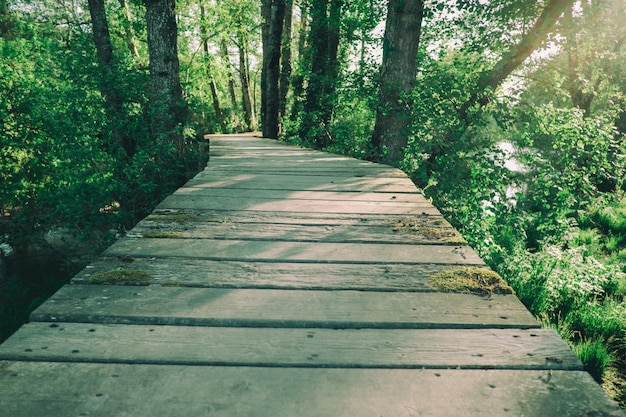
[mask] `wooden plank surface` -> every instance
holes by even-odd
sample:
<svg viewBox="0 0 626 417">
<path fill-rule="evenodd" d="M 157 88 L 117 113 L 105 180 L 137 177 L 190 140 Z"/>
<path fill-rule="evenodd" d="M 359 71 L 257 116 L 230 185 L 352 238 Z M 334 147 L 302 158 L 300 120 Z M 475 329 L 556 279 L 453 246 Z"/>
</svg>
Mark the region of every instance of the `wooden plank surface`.
<svg viewBox="0 0 626 417">
<path fill-rule="evenodd" d="M 94 274 L 121 269 L 146 272 L 151 278 L 150 283 L 154 285 L 200 287 L 231 288 L 286 289 L 385 291 L 433 291 L 428 279 L 430 275 L 449 269 L 452 265 L 440 264 L 421 264 L 413 265 L 391 264 L 342 264 L 274 262 L 217 261 L 194 258 L 135 258 L 122 254 L 120 257 L 103 257 L 82 271 L 73 279 L 73 283 L 88 283 Z"/>
<path fill-rule="evenodd" d="M 384 329 L 439 328 L 538 328 L 538 323 L 515 296 L 507 295 L 480 296 L 467 294 L 452 294 L 344 291 L 267 290 L 143 287 L 68 285 L 58 292 L 46 303 L 34 311 L 30 317 L 31 321 L 51 321 L 134 324 L 251 327 L 338 328 L 380 328 Z"/>
<path fill-rule="evenodd" d="M 121 238 L 104 252 L 104 256 L 157 257 L 181 257 L 220 260 L 279 261 L 326 263 L 332 262 L 372 264 L 391 263 L 407 264 L 436 263 L 457 265 L 466 263 L 478 264 L 482 261 L 471 248 L 463 246 L 435 245 L 426 245 L 422 246 L 406 244 L 346 243 L 267 241 L 192 239 L 153 238 Z"/>
<path fill-rule="evenodd" d="M 320 225 L 311 224 L 306 226 L 290 223 L 265 223 L 229 221 L 215 222 L 188 221 L 180 222 L 149 220 L 143 220 L 132 229 L 126 236 L 135 238 L 148 237 L 163 237 L 197 239 L 230 239 L 298 241 L 333 242 L 356 243 L 417 243 L 426 244 L 457 245 L 466 241 L 461 236 L 453 227 L 442 225 L 441 220 L 434 220 L 419 222 L 389 222 L 383 226 L 367 225 L 365 221 L 354 224 Z"/>
<path fill-rule="evenodd" d="M 383 178 L 370 178 L 363 176 L 353 177 L 321 176 L 299 176 L 282 173 L 276 174 L 264 174 L 242 173 L 237 175 L 229 173 L 218 174 L 204 171 L 186 183 L 185 187 L 205 188 L 220 187 L 235 189 L 255 189 L 307 191 L 351 191 L 358 190 L 364 192 L 385 192 L 389 193 L 408 192 L 415 192 L 415 186 L 407 179 Z"/>
<path fill-rule="evenodd" d="M 162 364 L 185 364 L 233 366 L 376 368 L 398 368 L 517 369 L 559 369 L 582 370 L 582 365 L 560 337 L 553 330 L 535 329 L 528 330 L 508 329 L 400 329 L 338 329 L 256 328 L 120 325 L 72 323 L 29 323 L 0 346 L 0 360 Z"/>
<path fill-rule="evenodd" d="M 587 373 L 575 371 L 441 370 L 271 368 L 137 365 L 28 362 L 0 362 L 0 380 L 12 382 L 2 386 L 0 397 L 0 417 L 60 417 L 77 416 L 102 417 L 172 416 L 201 417 L 211 416 L 222 417 L 244 416 L 265 417 L 289 416 L 308 417 L 400 416 L 447 417 L 522 416 L 526 417 L 585 416 L 623 417 L 623 412 L 596 389 L 597 385 Z M 65 375 L 64 384 L 59 384 L 59 375 Z"/>
<path fill-rule="evenodd" d="M 278 199 L 213 197 L 204 193 L 188 194 L 181 194 L 169 195 L 159 204 L 158 208 L 178 209 L 209 209 L 232 210 L 247 210 L 277 212 L 287 211 L 292 212 L 325 213 L 347 213 L 413 215 L 427 214 L 436 215 L 440 212 L 428 203 L 381 202 L 361 201 L 350 201 L 295 199 L 288 199 L 282 200 Z"/>
</svg>

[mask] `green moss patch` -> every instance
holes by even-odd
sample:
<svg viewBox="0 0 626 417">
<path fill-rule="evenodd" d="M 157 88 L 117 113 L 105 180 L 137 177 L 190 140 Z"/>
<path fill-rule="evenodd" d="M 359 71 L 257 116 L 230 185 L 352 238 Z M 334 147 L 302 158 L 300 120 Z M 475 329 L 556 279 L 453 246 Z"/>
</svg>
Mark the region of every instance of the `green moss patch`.
<svg viewBox="0 0 626 417">
<path fill-rule="evenodd" d="M 163 222 L 182 223 L 197 221 L 199 220 L 199 216 L 191 214 L 178 213 L 176 214 L 164 214 L 161 213 L 157 214 L 152 214 L 146 217 L 144 220 L 153 221 Z"/>
<path fill-rule="evenodd" d="M 167 231 L 156 231 L 152 232 L 148 232 L 141 234 L 146 238 L 179 238 L 183 236 L 183 232 Z"/>
<path fill-rule="evenodd" d="M 394 232 L 405 233 L 414 233 L 424 237 L 425 239 L 445 242 L 446 243 L 466 243 L 465 239 L 447 222 L 444 220 L 433 220 L 429 218 L 415 217 L 409 218 L 401 218 L 394 220 L 392 229 Z"/>
<path fill-rule="evenodd" d="M 146 272 L 135 270 L 113 270 L 109 271 L 96 273 L 89 277 L 89 282 L 93 284 L 116 285 L 147 285 L 153 278 Z"/>
<path fill-rule="evenodd" d="M 434 289 L 445 292 L 464 293 L 468 293 L 484 295 L 491 294 L 514 294 L 513 289 L 495 272 L 488 268 L 480 267 L 462 267 L 447 270 L 434 274 L 429 277 L 430 284 Z"/>
</svg>

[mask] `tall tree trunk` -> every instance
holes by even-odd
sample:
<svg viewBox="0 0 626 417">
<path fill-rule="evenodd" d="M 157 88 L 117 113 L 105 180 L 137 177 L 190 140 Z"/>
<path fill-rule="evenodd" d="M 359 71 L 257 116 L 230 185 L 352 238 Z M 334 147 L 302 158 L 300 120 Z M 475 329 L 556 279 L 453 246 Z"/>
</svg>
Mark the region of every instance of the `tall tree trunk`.
<svg viewBox="0 0 626 417">
<path fill-rule="evenodd" d="M 119 0 L 120 5 L 124 20 L 123 24 L 124 30 L 124 36 L 130 52 L 137 58 L 141 57 L 140 56 L 139 51 L 137 47 L 137 43 L 132 26 L 132 16 L 130 8 L 128 2 L 125 0 Z"/>
<path fill-rule="evenodd" d="M 302 72 L 304 64 L 307 60 L 307 46 L 306 41 L 308 34 L 308 16 L 306 8 L 300 8 L 300 28 L 298 38 L 298 46 L 297 50 L 298 56 L 298 61 L 300 70 L 292 77 L 293 99 L 292 107 L 290 112 L 293 119 L 297 118 L 301 111 L 302 99 L 304 88 L 304 77 Z"/>
<path fill-rule="evenodd" d="M 372 156 L 376 159 L 382 159 L 395 162 L 401 159 L 408 139 L 410 122 L 411 102 L 410 96 L 415 84 L 417 65 L 417 54 L 419 46 L 424 9 L 423 0 L 389 0 L 383 44 L 383 60 L 380 73 L 379 100 L 372 143 L 377 154 Z M 381 154 L 386 151 L 386 156 Z"/>
<path fill-rule="evenodd" d="M 9 11 L 8 0 L 0 0 L 0 37 L 6 39 L 11 37 L 11 33 L 13 25 L 10 15 Z"/>
<path fill-rule="evenodd" d="M 239 32 L 239 50 L 240 76 L 242 92 L 242 104 L 244 112 L 244 120 L 248 131 L 252 131 L 256 129 L 256 120 L 253 109 L 252 104 L 250 88 L 249 63 L 248 62 L 248 43 L 245 35 Z"/>
<path fill-rule="evenodd" d="M 286 0 L 285 5 L 285 14 L 283 30 L 282 49 L 281 68 L 279 88 L 279 113 L 280 117 L 285 116 L 286 112 L 287 97 L 290 85 L 291 75 L 291 50 L 292 30 L 293 0 Z"/>
<path fill-rule="evenodd" d="M 322 148 L 330 144 L 331 138 L 328 129 L 335 103 L 335 90 L 339 65 L 337 60 L 343 0 L 329 0 L 319 1 L 311 2 L 311 26 L 309 34 L 311 65 L 311 71 L 308 82 L 303 112 L 303 118 L 300 128 L 300 135 L 302 139 L 313 144 L 316 148 Z"/>
<path fill-rule="evenodd" d="M 112 134 L 114 143 L 121 148 L 128 158 L 134 154 L 135 148 L 135 143 L 128 135 L 123 132 L 120 126 L 120 122 L 123 118 L 122 110 L 123 98 L 116 81 L 115 76 L 115 70 L 113 56 L 113 51 L 105 8 L 104 0 L 88 0 L 88 4 L 91 18 L 93 35 L 101 73 L 100 86 L 101 91 L 106 101 L 108 118 L 112 126 Z M 112 150 L 115 154 L 117 149 Z"/>
<path fill-rule="evenodd" d="M 152 123 L 153 134 L 157 140 L 172 140 L 179 155 L 184 154 L 184 142 L 180 128 L 186 117 L 187 108 L 183 98 L 180 80 L 177 44 L 177 29 L 175 11 L 175 0 L 145 0 L 146 10 L 146 26 L 148 38 L 149 66 L 151 84 L 150 93 L 150 112 Z"/>
<path fill-rule="evenodd" d="M 235 83 L 232 71 L 232 66 L 229 53 L 228 46 L 226 39 L 222 38 L 220 42 L 220 53 L 222 60 L 226 66 L 227 75 L 229 96 L 231 101 L 232 110 L 236 110 L 238 107 L 237 99 L 235 89 Z"/>
<path fill-rule="evenodd" d="M 262 128 L 264 137 L 277 139 L 280 130 L 279 117 L 279 89 L 280 67 L 282 33 L 285 8 L 285 0 L 263 0 L 262 4 L 264 9 L 263 17 L 270 20 L 264 22 L 266 32 L 264 37 L 263 52 L 263 79 L 262 88 L 265 87 L 265 92 L 262 97 L 264 113 L 263 125 Z"/>
<path fill-rule="evenodd" d="M 200 30 L 202 41 L 205 69 L 206 74 L 209 84 L 212 99 L 212 103 L 214 111 L 222 132 L 227 134 L 227 129 L 220 104 L 215 81 L 212 73 L 211 62 L 211 55 L 209 51 L 208 38 L 208 34 L 206 28 L 206 11 L 204 5 L 200 4 L 201 21 Z"/>
</svg>

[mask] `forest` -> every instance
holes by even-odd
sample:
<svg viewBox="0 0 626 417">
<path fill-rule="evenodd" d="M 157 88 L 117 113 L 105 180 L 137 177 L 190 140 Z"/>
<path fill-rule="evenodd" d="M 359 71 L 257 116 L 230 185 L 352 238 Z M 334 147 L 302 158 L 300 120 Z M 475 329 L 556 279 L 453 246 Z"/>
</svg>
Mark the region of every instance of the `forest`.
<svg viewBox="0 0 626 417">
<path fill-rule="evenodd" d="M 204 167 L 208 156 L 204 134 L 262 131 L 264 137 L 396 166 L 404 170 L 493 269 L 503 276 L 542 325 L 556 329 L 611 396 L 626 406 L 626 73 L 626 0 L 42 0 L 0 0 L 0 341 L 26 320 L 28 313 L 83 267 L 88 254 L 95 254 L 139 221 L 163 198 Z M 34 255 L 43 252 L 60 265 L 32 270 Z"/>
</svg>

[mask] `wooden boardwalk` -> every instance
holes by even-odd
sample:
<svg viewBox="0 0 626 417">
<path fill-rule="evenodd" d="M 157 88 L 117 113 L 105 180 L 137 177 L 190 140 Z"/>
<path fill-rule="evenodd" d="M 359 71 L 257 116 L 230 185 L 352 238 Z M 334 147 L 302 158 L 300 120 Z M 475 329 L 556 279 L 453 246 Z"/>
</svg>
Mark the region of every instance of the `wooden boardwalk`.
<svg viewBox="0 0 626 417">
<path fill-rule="evenodd" d="M 211 138 L 211 159 L 207 169 L 165 200 L 151 214 L 31 315 L 31 320 L 0 347 L 0 417 L 155 417 L 204 417 L 208 416 L 289 417 L 509 416 L 540 417 L 625 416 L 584 370 L 567 346 L 552 330 L 541 329 L 515 296 L 485 290 L 480 294 L 439 292 L 432 278 L 443 271 L 484 266 L 481 260 L 402 172 L 389 167 L 245 136 L 218 136 Z M 487 283 L 482 270 L 470 270 L 480 285 Z"/>
</svg>

